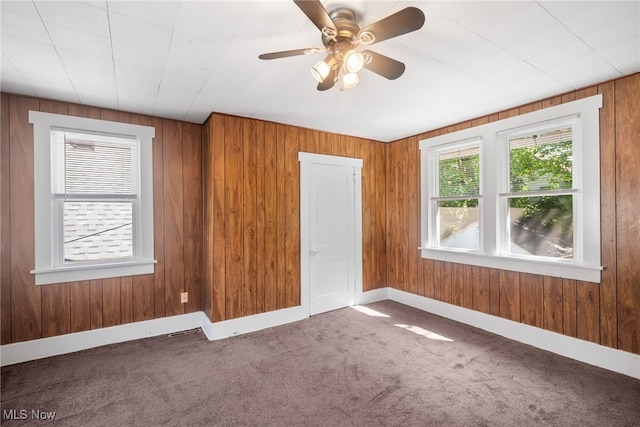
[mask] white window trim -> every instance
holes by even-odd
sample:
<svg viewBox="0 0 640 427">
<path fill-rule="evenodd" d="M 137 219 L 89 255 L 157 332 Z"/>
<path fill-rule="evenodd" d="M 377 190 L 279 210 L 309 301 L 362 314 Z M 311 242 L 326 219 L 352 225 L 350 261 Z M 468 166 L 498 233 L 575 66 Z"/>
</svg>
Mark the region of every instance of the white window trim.
<svg viewBox="0 0 640 427">
<path fill-rule="evenodd" d="M 435 219 L 428 223 L 430 228 L 427 234 L 428 247 L 436 248 L 448 251 L 447 247 L 439 246 L 439 224 L 437 203 L 433 199 L 439 192 L 438 186 L 439 182 L 432 180 L 427 189 L 427 197 L 429 201 L 427 211 L 427 217 Z M 434 174 L 439 174 L 439 154 L 443 151 L 447 151 L 459 149 L 463 150 L 475 145 L 479 148 L 480 166 L 482 169 L 482 140 L 478 138 L 472 138 L 454 142 L 450 144 L 438 144 L 433 146 L 434 150 L 428 150 L 427 155 L 427 163 L 434 172 Z M 481 171 L 479 194 L 472 196 L 468 196 L 468 198 L 478 199 L 479 221 L 482 222 L 483 208 L 484 201 L 482 192 L 483 188 L 482 182 L 483 176 Z M 457 248 L 452 250 L 464 252 L 478 253 L 478 250 Z M 482 228 L 480 231 L 480 249 L 482 246 Z"/>
<path fill-rule="evenodd" d="M 425 258 L 521 272 L 573 279 L 597 283 L 601 281 L 600 204 L 599 110 L 602 106 L 602 94 L 563 104 L 420 141 L 421 161 L 421 229 L 422 237 L 421 256 Z M 582 205 L 581 213 L 576 222 L 582 245 L 577 250 L 579 259 L 572 260 L 536 259 L 499 254 L 499 230 L 497 218 L 499 212 L 500 174 L 498 157 L 503 153 L 499 134 L 512 129 L 533 125 L 579 114 L 582 134 L 580 153 L 582 169 L 581 181 L 575 186 L 580 189 L 593 189 L 597 191 L 581 191 Z M 428 192 L 429 185 L 428 154 L 430 148 L 472 139 L 481 139 L 481 192 L 483 200 L 483 208 L 480 214 L 481 246 L 480 252 L 473 252 L 431 247 L 429 237 L 430 214 Z"/>
<path fill-rule="evenodd" d="M 36 111 L 29 111 L 29 122 L 33 124 L 34 136 L 34 184 L 35 268 L 31 272 L 35 277 L 36 285 L 48 284 L 154 273 L 155 262 L 153 251 L 154 246 L 153 233 L 153 167 L 152 142 L 155 135 L 155 128 L 146 126 L 40 112 Z M 139 244 L 139 253 L 134 261 L 115 261 L 56 266 L 55 258 L 54 235 L 56 228 L 51 190 L 51 150 L 50 133 L 52 127 L 76 129 L 91 132 L 99 132 L 113 134 L 133 135 L 138 136 L 140 143 L 140 218 L 133 244 Z"/>
</svg>

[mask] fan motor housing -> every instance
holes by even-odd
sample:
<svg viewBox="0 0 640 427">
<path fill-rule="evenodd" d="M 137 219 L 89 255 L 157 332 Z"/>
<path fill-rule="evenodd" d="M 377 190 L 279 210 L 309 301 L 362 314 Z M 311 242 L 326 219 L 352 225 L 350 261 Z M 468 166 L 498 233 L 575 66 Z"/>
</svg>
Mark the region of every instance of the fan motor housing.
<svg viewBox="0 0 640 427">
<path fill-rule="evenodd" d="M 360 29 L 355 20 L 356 16 L 354 11 L 348 8 L 337 8 L 328 13 L 333 22 L 337 30 L 337 34 L 333 38 L 328 30 L 326 34 L 323 28 L 322 43 L 327 49 L 331 49 L 334 44 L 347 42 L 351 44 L 358 44 L 357 35 Z"/>
</svg>

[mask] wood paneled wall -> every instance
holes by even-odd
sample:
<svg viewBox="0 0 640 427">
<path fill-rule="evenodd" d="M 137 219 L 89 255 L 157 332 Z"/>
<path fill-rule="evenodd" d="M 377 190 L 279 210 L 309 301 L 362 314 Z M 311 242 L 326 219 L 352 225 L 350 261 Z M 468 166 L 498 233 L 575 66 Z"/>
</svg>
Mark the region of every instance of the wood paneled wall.
<svg viewBox="0 0 640 427">
<path fill-rule="evenodd" d="M 638 209 L 640 204 L 640 73 L 630 76 L 494 114 L 394 142 L 387 146 L 387 245 L 389 286 L 409 292 L 633 353 L 640 354 L 640 223 Z M 418 140 L 455 131 L 593 95 L 603 94 L 604 104 L 600 111 L 601 201 L 601 245 L 602 263 L 606 267 L 599 284 L 423 259 L 417 249 L 420 244 L 420 198 Z"/>
<path fill-rule="evenodd" d="M 204 212 L 204 249 L 203 280 L 205 284 L 205 312 L 213 322 L 300 305 L 300 185 L 298 151 L 363 158 L 363 288 L 369 290 L 386 286 L 385 203 L 385 146 L 378 142 L 279 124 L 218 114 L 212 114 L 203 127 Z"/>
<path fill-rule="evenodd" d="M 201 126 L 193 124 L 54 101 L 2 94 L 1 125 L 0 177 L 1 205 L 0 233 L 1 251 L 0 267 L 1 291 L 0 335 L 2 344 L 6 344 L 191 312 L 201 310 L 202 300 L 201 272 L 202 242 L 202 217 Z M 28 123 L 28 110 L 118 121 L 155 127 L 156 134 L 153 144 L 154 215 L 154 251 L 157 262 L 155 274 L 37 286 L 30 271 L 34 266 L 33 140 L 32 125 Z M 181 304 L 179 294 L 184 291 L 189 292 L 189 303 Z"/>
<path fill-rule="evenodd" d="M 202 310 L 213 322 L 294 306 L 300 304 L 299 151 L 363 158 L 363 286 L 365 291 L 387 286 L 630 352 L 640 353 L 640 226 L 636 206 L 640 206 L 640 73 L 627 77 L 387 144 L 268 122 L 216 114 L 200 125 L 60 102 L 1 94 L 0 207 L 1 344 L 28 340 Z M 417 248 L 420 244 L 419 140 L 589 96 L 603 93 L 604 105 L 600 111 L 601 143 L 601 209 L 602 261 L 606 268 L 599 284 L 422 259 Z M 33 187 L 33 132 L 28 120 L 29 109 L 154 126 L 154 234 L 156 269 L 153 275 L 36 286 L 30 271 L 34 266 Z M 189 303 L 180 305 L 180 292 L 189 291 Z"/>
</svg>

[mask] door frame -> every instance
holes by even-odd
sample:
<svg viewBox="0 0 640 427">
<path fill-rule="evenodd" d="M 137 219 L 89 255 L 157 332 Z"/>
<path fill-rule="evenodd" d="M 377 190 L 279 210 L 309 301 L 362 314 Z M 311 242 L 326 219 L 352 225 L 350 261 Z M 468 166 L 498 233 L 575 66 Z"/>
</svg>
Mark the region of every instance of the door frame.
<svg viewBox="0 0 640 427">
<path fill-rule="evenodd" d="M 310 248 L 309 228 L 310 224 L 309 218 L 310 214 L 309 209 L 310 203 L 309 196 L 310 174 L 310 164 L 353 167 L 354 173 L 354 199 L 355 204 L 354 211 L 355 283 L 355 289 L 353 297 L 353 304 L 357 303 L 362 293 L 362 273 L 363 261 L 362 250 L 362 171 L 363 159 L 302 152 L 298 152 L 298 158 L 300 165 L 300 250 L 301 272 L 301 305 L 306 313 L 310 315 L 310 264 L 309 260 Z"/>
</svg>

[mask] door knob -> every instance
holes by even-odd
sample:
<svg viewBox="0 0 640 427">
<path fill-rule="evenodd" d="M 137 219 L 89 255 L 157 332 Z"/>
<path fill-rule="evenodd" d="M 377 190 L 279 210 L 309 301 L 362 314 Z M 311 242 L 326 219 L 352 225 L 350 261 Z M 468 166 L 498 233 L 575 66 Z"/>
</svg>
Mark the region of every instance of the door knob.
<svg viewBox="0 0 640 427">
<path fill-rule="evenodd" d="M 315 257 L 318 253 L 318 251 L 312 250 L 308 253 L 313 257 Z"/>
</svg>

